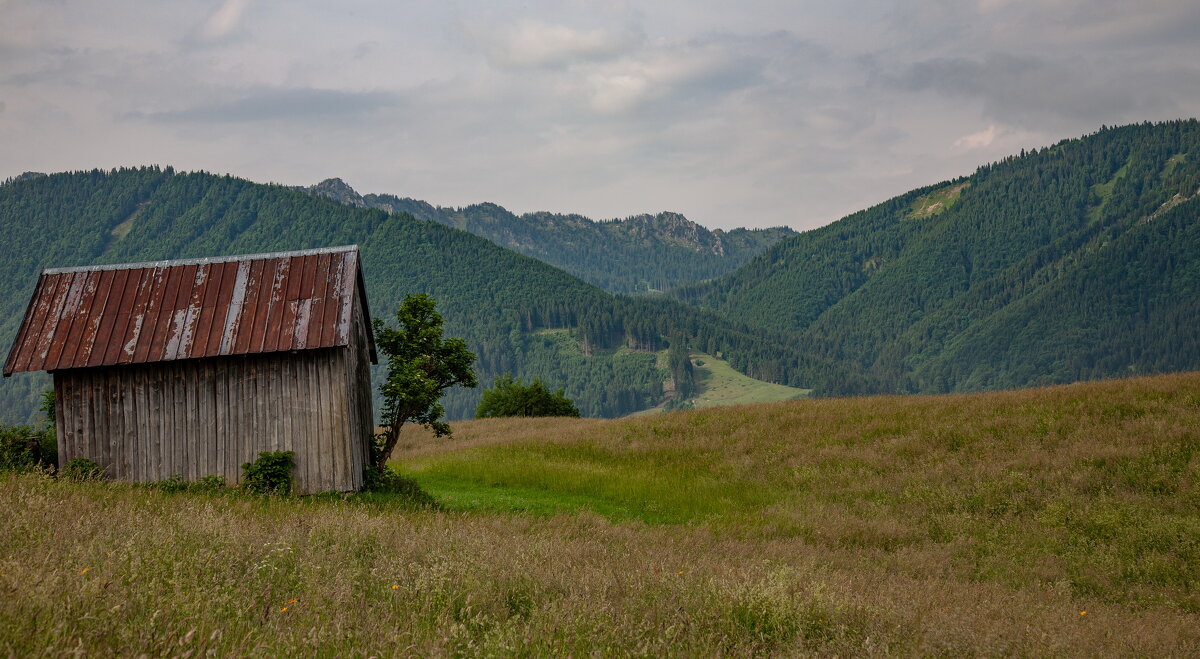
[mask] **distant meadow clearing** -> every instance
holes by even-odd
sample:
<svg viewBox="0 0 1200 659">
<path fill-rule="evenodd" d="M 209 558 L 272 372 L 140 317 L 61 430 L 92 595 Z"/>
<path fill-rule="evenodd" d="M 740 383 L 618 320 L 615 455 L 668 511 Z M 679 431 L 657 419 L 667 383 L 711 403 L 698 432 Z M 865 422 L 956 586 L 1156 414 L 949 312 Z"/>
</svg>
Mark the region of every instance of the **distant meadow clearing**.
<svg viewBox="0 0 1200 659">
<path fill-rule="evenodd" d="M 0 474 L 0 653 L 13 656 L 104 655 L 496 656 L 517 655 L 909 655 L 1194 656 L 1200 653 L 1200 374 L 1187 374 L 980 395 L 802 400 L 616 420 L 506 419 L 458 423 L 450 440 L 407 432 L 395 463 L 439 503 L 432 508 L 398 495 L 322 495 L 304 498 L 252 497 L 232 492 L 175 492 L 118 483 L 56 481 L 34 474 Z"/>
</svg>

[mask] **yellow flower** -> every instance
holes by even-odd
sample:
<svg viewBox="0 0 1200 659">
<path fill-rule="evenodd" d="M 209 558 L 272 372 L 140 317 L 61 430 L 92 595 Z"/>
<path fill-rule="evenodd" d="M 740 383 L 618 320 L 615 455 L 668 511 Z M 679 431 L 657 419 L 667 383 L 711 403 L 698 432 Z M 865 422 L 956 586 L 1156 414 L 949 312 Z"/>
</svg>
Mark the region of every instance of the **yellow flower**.
<svg viewBox="0 0 1200 659">
<path fill-rule="evenodd" d="M 399 586 L 395 584 L 394 583 L 391 587 L 391 589 L 395 590 L 399 588 Z"/>
<path fill-rule="evenodd" d="M 287 606 L 285 606 L 281 608 L 281 612 L 285 612 L 287 611 L 289 607 Z"/>
<path fill-rule="evenodd" d="M 79 574 L 82 575 L 86 574 L 89 570 L 91 568 L 83 568 L 85 569 L 81 570 Z"/>
<path fill-rule="evenodd" d="M 1083 616 L 1087 614 L 1087 611 L 1080 611 L 1080 615 Z"/>
<path fill-rule="evenodd" d="M 298 602 L 298 599 L 292 599 L 288 601 L 285 604 L 289 605 L 294 604 Z"/>
<path fill-rule="evenodd" d="M 686 574 L 685 573 L 685 571 L 681 570 L 676 573 L 680 575 Z"/>
</svg>

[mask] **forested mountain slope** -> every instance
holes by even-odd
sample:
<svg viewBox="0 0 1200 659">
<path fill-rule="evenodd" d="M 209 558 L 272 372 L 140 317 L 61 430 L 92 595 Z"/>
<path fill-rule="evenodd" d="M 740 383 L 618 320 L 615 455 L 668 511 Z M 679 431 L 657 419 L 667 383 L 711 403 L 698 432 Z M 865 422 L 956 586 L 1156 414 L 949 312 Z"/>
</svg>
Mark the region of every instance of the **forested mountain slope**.
<svg viewBox="0 0 1200 659">
<path fill-rule="evenodd" d="M 735 367 L 750 375 L 833 393 L 872 389 L 867 381 L 823 360 L 811 359 L 797 349 L 792 338 L 734 324 L 667 299 L 637 299 L 616 297 L 539 261 L 511 252 L 471 233 L 381 210 L 352 208 L 281 186 L 256 184 L 238 178 L 146 168 L 19 177 L 0 186 L 0 346 L 8 350 L 41 268 L 265 252 L 349 244 L 360 244 L 371 310 L 375 316 L 388 317 L 406 293 L 427 292 L 437 298 L 449 335 L 465 337 L 479 358 L 480 381 L 490 384 L 493 375 L 509 371 L 520 377 L 538 376 L 554 386 L 564 386 L 586 416 L 617 416 L 660 403 L 666 374 L 652 351 L 665 348 L 669 337 L 704 351 L 723 353 Z M 44 376 L 17 375 L 0 383 L 0 422 L 22 422 L 34 416 L 38 395 L 48 382 Z M 451 416 L 469 416 L 480 394 L 461 390 L 450 393 L 444 401 Z M 568 328 L 569 332 L 543 332 L 552 328 Z"/>
<path fill-rule="evenodd" d="M 389 195 L 360 195 L 340 179 L 328 179 L 305 190 L 349 205 L 408 213 L 419 219 L 439 222 L 486 238 L 499 245 L 556 266 L 588 282 L 615 293 L 646 293 L 698 282 L 726 274 L 780 240 L 796 233 L 789 228 L 715 230 L 711 231 L 674 212 L 635 216 L 619 220 L 597 222 L 582 216 L 541 212 L 516 215 L 496 204 L 486 203 L 457 208 L 435 206 L 423 201 Z"/>
<path fill-rule="evenodd" d="M 1200 187 L 1200 122 L 1189 120 L 1111 128 L 984 166 L 971 176 L 911 192 L 823 227 L 782 241 L 735 272 L 716 281 L 675 291 L 677 297 L 755 325 L 802 334 L 806 346 L 825 358 L 862 367 L 896 391 L 954 391 L 1003 388 L 1141 373 L 1200 369 Z"/>
</svg>

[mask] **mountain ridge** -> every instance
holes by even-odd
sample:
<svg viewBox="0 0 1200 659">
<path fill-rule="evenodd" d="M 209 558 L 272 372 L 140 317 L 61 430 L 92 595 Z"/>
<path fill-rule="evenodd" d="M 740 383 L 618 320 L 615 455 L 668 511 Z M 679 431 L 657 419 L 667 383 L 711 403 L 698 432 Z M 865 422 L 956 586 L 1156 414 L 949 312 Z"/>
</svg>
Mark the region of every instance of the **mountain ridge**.
<svg viewBox="0 0 1200 659">
<path fill-rule="evenodd" d="M 1183 327 L 1200 320 L 1200 124 L 1195 119 L 1109 128 L 979 167 L 973 174 L 911 191 L 822 227 L 781 241 L 735 272 L 708 283 L 677 289 L 671 295 L 703 308 L 778 331 L 798 333 L 819 356 L 859 367 L 900 392 L 975 391 L 1200 368 L 1200 345 Z M 945 198 L 935 213 L 916 213 Z"/>
<path fill-rule="evenodd" d="M 419 219 L 437 222 L 482 236 L 499 245 L 557 266 L 584 280 L 615 293 L 647 293 L 705 280 L 727 273 L 781 239 L 796 234 L 788 226 L 757 229 L 710 230 L 678 213 L 641 214 L 618 219 L 596 221 L 578 214 L 561 214 L 542 211 L 518 215 L 495 203 L 485 202 L 458 208 L 436 206 L 424 201 L 387 194 L 361 194 L 340 178 L 330 178 L 310 186 L 297 189 L 353 207 L 378 209 L 393 213 L 407 213 Z"/>
<path fill-rule="evenodd" d="M 731 322 L 665 298 L 629 298 L 609 293 L 542 261 L 506 249 L 470 233 L 400 213 L 344 205 L 283 186 L 200 172 L 176 172 L 170 166 L 52 174 L 0 185 L 0 344 L 8 345 L 15 333 L 39 271 L 44 268 L 270 252 L 358 243 L 372 311 L 386 319 L 407 293 L 425 292 L 437 299 L 449 334 L 466 338 L 475 355 L 482 384 L 505 372 L 561 386 L 587 416 L 618 416 L 661 404 L 670 375 L 655 355 L 673 340 L 720 352 L 741 372 L 829 392 L 861 390 L 865 385 L 836 365 L 806 358 L 787 338 Z M 0 383 L 0 421 L 32 422 L 46 378 L 42 376 L 15 376 Z M 451 418 L 470 417 L 480 390 L 453 390 L 443 400 Z M 545 337 L 541 329 L 565 329 L 563 336 Z"/>
<path fill-rule="evenodd" d="M 989 390 L 1200 368 L 1200 185 L 1200 121 L 1182 120 L 1111 128 L 981 166 L 973 174 L 915 189 L 832 223 L 779 241 L 721 278 L 674 288 L 667 296 L 617 296 L 532 256 L 515 253 L 445 221 L 505 227 L 520 239 L 528 225 L 495 204 L 473 205 L 437 220 L 419 217 L 439 210 L 421 201 L 393 199 L 414 209 L 385 210 L 329 200 L 304 190 L 208 174 L 150 168 L 38 175 L 0 186 L 0 284 L 9 294 L 0 298 L 0 339 L 9 338 L 39 267 L 271 251 L 348 243 L 360 243 L 374 310 L 392 309 L 405 292 L 427 291 L 446 304 L 447 330 L 468 337 L 486 376 L 509 372 L 563 386 L 591 416 L 616 416 L 662 403 L 668 375 L 654 354 L 671 346 L 715 356 L 750 377 L 829 395 Z M 550 214 L 578 253 L 599 255 L 598 264 L 609 262 L 606 245 L 588 241 L 607 223 Z M 474 394 L 455 392 L 446 401 L 455 414 L 469 415 Z M 1 390 L 0 403 L 35 401 L 33 388 L 13 399 Z M 329 193 L 350 193 L 342 181 L 326 181 Z M 675 222 L 687 243 L 691 225 Z"/>
</svg>

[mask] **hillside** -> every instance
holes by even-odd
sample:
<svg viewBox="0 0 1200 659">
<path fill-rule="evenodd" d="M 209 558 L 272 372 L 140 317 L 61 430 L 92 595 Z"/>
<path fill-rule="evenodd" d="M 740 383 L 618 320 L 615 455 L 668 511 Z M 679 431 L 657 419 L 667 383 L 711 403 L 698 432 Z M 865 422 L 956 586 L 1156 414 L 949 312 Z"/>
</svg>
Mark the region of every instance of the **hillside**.
<svg viewBox="0 0 1200 659">
<path fill-rule="evenodd" d="M 797 332 L 819 356 L 861 367 L 896 392 L 968 391 L 1200 368 L 1200 202 L 1200 123 L 1194 120 L 1111 128 L 984 166 L 971 176 L 913 191 L 823 227 L 782 241 L 735 272 L 713 282 L 674 291 L 677 297 L 742 321 L 785 332 Z"/>
<path fill-rule="evenodd" d="M 655 354 L 672 334 L 703 349 L 721 351 L 742 372 L 831 391 L 863 389 L 865 382 L 837 366 L 804 356 L 787 338 L 729 322 L 668 300 L 628 299 L 612 295 L 537 260 L 516 254 L 464 231 L 379 210 L 348 207 L 279 186 L 262 185 L 235 178 L 152 167 L 23 177 L 0 187 L 0 345 L 9 347 L 41 268 L 264 252 L 348 244 L 361 245 L 371 311 L 386 318 L 408 292 L 428 292 L 438 300 L 450 336 L 464 336 L 479 359 L 480 381 L 489 385 L 494 375 L 509 372 L 563 386 L 587 416 L 617 416 L 659 404 L 666 374 L 657 366 Z M 0 384 L 0 421 L 19 422 L 34 418 L 39 392 L 48 385 L 45 376 L 14 376 Z M 452 417 L 470 416 L 480 392 L 458 390 L 449 393 L 444 403 Z M 546 327 L 567 329 L 568 342 L 547 341 L 535 332 Z"/>
<path fill-rule="evenodd" d="M 1194 656 L 1200 645 L 1200 442 L 1200 374 L 1187 374 L 988 394 L 808 400 L 627 419 L 492 419 L 457 423 L 451 441 L 410 433 L 398 463 L 439 499 L 441 508 L 415 507 L 410 498 L 377 494 L 292 498 L 192 492 L 0 472 L 0 652 L 17 656 L 47 654 L 228 656 L 268 647 L 273 654 L 460 656 L 652 655 L 657 656 Z"/>
<path fill-rule="evenodd" d="M 780 240 L 796 233 L 788 228 L 716 230 L 710 231 L 679 214 L 666 212 L 655 215 L 640 215 L 618 220 L 598 222 L 579 215 L 565 215 L 542 212 L 517 215 L 495 204 L 487 203 L 455 208 L 435 206 L 423 201 L 389 195 L 361 195 L 339 179 L 328 179 L 305 190 L 353 206 L 410 214 L 419 219 L 438 222 L 484 237 L 502 246 L 553 265 L 613 293 L 647 293 L 698 282 L 726 274 Z"/>
</svg>

